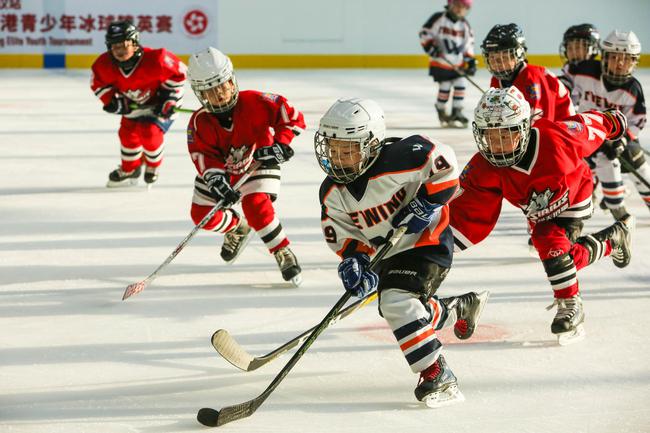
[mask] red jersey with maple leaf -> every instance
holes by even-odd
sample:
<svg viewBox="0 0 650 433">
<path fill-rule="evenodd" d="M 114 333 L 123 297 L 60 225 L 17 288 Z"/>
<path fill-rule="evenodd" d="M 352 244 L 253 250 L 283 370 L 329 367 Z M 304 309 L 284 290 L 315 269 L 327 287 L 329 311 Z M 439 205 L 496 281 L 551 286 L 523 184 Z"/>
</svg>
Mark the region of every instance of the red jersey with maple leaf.
<svg viewBox="0 0 650 433">
<path fill-rule="evenodd" d="M 235 175 L 245 172 L 253 161 L 252 155 L 255 149 L 271 145 L 275 142 L 288 146 L 293 138 L 304 130 L 305 126 L 303 114 L 290 105 L 283 96 L 250 90 L 239 91 L 239 99 L 232 113 L 232 123 L 229 128 L 223 128 L 216 115 L 202 108 L 193 114 L 189 122 L 187 133 L 188 150 L 200 176 L 211 169 L 222 171 Z"/>
<path fill-rule="evenodd" d="M 566 87 L 551 73 L 543 67 L 534 65 L 524 64 L 523 68 L 521 69 L 512 83 L 503 81 L 493 77 L 490 84 L 491 87 L 502 88 L 514 86 L 522 92 L 525 98 L 529 102 L 533 115 L 533 119 L 545 118 L 555 121 L 563 120 L 575 114 L 575 109 L 570 98 L 570 93 Z"/>
<path fill-rule="evenodd" d="M 454 233 L 456 248 L 462 250 L 483 240 L 493 229 L 500 214 L 503 198 L 522 210 L 531 224 L 558 218 L 588 218 L 593 211 L 591 195 L 593 188 L 590 170 L 583 158 L 593 153 L 610 135 L 614 127 L 607 117 L 596 111 L 589 111 L 558 122 L 542 119 L 538 120 L 532 128 L 527 150 L 521 161 L 512 167 L 494 167 L 478 153 L 474 155 L 464 169 L 460 179 L 461 195 L 450 203 L 450 224 Z"/>
<path fill-rule="evenodd" d="M 156 105 L 170 99 L 178 101 L 182 98 L 184 85 L 186 78 L 186 66 L 172 53 L 164 49 L 154 49 L 143 47 L 143 53 L 136 65 L 127 74 L 113 61 L 109 52 L 105 52 L 96 59 L 92 66 L 91 88 L 104 105 L 108 104 L 114 95 L 118 93 L 139 105 Z"/>
</svg>

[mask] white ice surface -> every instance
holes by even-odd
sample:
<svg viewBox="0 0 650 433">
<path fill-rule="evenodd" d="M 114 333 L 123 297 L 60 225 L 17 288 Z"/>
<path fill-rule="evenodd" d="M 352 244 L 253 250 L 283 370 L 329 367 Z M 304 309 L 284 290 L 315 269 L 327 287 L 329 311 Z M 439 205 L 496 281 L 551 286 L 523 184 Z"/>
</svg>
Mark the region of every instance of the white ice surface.
<svg viewBox="0 0 650 433">
<path fill-rule="evenodd" d="M 119 163 L 118 117 L 105 114 L 89 89 L 88 71 L 1 70 L 0 75 L 0 427 L 0 432 L 203 432 L 194 417 L 201 406 L 219 408 L 249 400 L 262 392 L 289 359 L 288 355 L 251 374 L 237 371 L 213 350 L 208 340 L 215 329 L 227 328 L 249 352 L 262 355 L 319 322 L 342 293 L 335 270 L 337 259 L 324 243 L 319 228 L 318 187 L 323 176 L 312 153 L 312 136 L 319 116 L 339 96 L 373 97 L 385 108 L 390 135 L 428 134 L 455 147 L 462 165 L 475 150 L 470 130 L 440 130 L 433 111 L 434 89 L 424 70 L 390 71 L 239 71 L 239 86 L 282 93 L 306 115 L 309 130 L 295 141 L 296 156 L 285 168 L 278 213 L 304 270 L 304 286 L 295 290 L 282 281 L 274 260 L 256 238 L 232 267 L 219 261 L 220 238 L 211 233 L 200 233 L 150 287 L 125 303 L 120 300 L 124 287 L 152 273 L 192 228 L 189 212 L 194 172 L 185 144 L 186 115 L 182 114 L 166 137 L 166 154 L 160 180 L 152 190 L 115 191 L 104 188 L 108 173 Z M 456 257 L 455 266 L 439 292 L 446 295 L 487 288 L 493 293 L 474 339 L 460 345 L 448 331 L 439 334 L 467 402 L 439 410 L 424 409 L 412 396 L 418 377 L 411 373 L 374 304 L 326 330 L 255 415 L 220 428 L 231 432 L 439 432 L 443 433 L 572 432 L 650 432 L 649 265 L 650 215 L 634 190 L 627 205 L 638 218 L 632 265 L 619 271 L 608 258 L 579 273 L 586 310 L 586 340 L 570 347 L 558 347 L 550 331 L 552 294 L 539 261 L 528 257 L 524 218 L 508 204 L 495 231 L 484 243 Z M 611 218 L 598 210 L 586 227 L 587 233 L 609 225 Z M 466 106 L 473 108 L 480 93 L 470 85 Z M 646 90 L 650 88 L 650 70 L 639 73 Z M 476 80 L 486 88 L 488 77 L 482 70 Z M 187 107 L 198 105 L 188 87 Z M 644 145 L 650 143 L 648 129 L 640 136 Z"/>
</svg>

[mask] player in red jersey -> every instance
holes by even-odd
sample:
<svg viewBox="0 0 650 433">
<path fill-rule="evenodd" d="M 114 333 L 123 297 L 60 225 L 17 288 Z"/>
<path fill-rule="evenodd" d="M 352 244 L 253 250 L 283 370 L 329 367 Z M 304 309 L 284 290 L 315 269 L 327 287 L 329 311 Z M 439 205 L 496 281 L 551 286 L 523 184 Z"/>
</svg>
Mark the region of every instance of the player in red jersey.
<svg viewBox="0 0 650 433">
<path fill-rule="evenodd" d="M 569 91 L 555 76 L 543 67 L 528 64 L 526 58 L 527 47 L 523 33 L 517 24 L 495 25 L 488 33 L 481 46 L 487 69 L 492 73 L 491 87 L 502 88 L 513 86 L 517 87 L 523 94 L 530 106 L 533 114 L 533 120 L 540 118 L 546 118 L 552 120 L 561 120 L 575 114 Z"/>
<path fill-rule="evenodd" d="M 217 49 L 211 47 L 191 56 L 189 63 L 189 76 L 192 87 L 203 108 L 195 112 L 190 119 L 187 132 L 188 148 L 197 170 L 191 215 L 195 223 L 200 222 L 219 200 L 224 200 L 225 206 L 202 228 L 226 234 L 220 256 L 227 262 L 232 262 L 240 254 L 254 229 L 275 257 L 284 279 L 299 285 L 301 269 L 294 254 L 289 247 L 289 241 L 275 212 L 272 202 L 276 199 L 280 185 L 280 164 L 291 158 L 294 153 L 290 146 L 291 141 L 305 129 L 303 114 L 291 106 L 283 96 L 250 90 L 239 91 L 231 60 Z M 253 173 L 237 192 L 232 187 L 249 168 L 255 159 L 263 164 Z M 240 196 L 244 218 L 230 206 L 236 203 Z"/>
<path fill-rule="evenodd" d="M 121 142 L 121 166 L 109 174 L 108 187 L 135 185 L 142 171 L 141 166 L 144 159 L 145 167 L 144 180 L 148 185 L 156 181 L 163 156 L 163 135 L 169 128 L 174 118 L 174 107 L 180 106 L 184 91 L 183 87 L 186 79 L 186 67 L 175 55 L 164 49 L 153 49 L 141 46 L 139 40 L 139 31 L 129 20 L 110 23 L 106 33 L 105 40 L 108 51 L 95 60 L 92 66 L 91 89 L 104 105 L 104 111 L 122 116 L 118 134 Z"/>
<path fill-rule="evenodd" d="M 515 86 L 503 89 L 490 88 L 478 103 L 473 124 L 474 137 L 479 150 L 465 167 L 460 180 L 462 194 L 450 204 L 451 223 L 456 248 L 462 250 L 483 240 L 493 229 L 499 216 L 503 199 L 522 209 L 532 229 L 531 236 L 552 287 L 558 309 L 550 329 L 557 335 L 562 345 L 584 335 L 582 324 L 584 317 L 576 271 L 610 254 L 616 266 L 625 268 L 631 259 L 630 235 L 634 222 L 631 216 L 591 235 L 580 236 L 584 219 L 589 218 L 593 211 L 591 196 L 593 188 L 589 167 L 583 158 L 591 154 L 605 142 L 617 141 L 627 130 L 627 120 L 619 111 L 589 111 L 555 122 L 540 118 L 531 128 L 529 103 Z"/>
</svg>

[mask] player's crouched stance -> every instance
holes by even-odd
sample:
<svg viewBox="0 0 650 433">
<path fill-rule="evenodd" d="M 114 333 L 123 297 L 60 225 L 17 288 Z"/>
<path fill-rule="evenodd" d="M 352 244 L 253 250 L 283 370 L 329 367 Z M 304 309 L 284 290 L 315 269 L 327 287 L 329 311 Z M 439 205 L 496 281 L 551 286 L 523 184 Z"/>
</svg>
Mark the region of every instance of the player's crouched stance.
<svg viewBox="0 0 650 433">
<path fill-rule="evenodd" d="M 189 57 L 189 75 L 192 87 L 203 108 L 192 114 L 187 131 L 188 149 L 197 170 L 191 213 L 193 221 L 197 224 L 213 209 L 217 202 L 222 202 L 224 208 L 213 216 L 203 229 L 225 234 L 221 255 L 225 262 L 232 263 L 239 255 L 255 230 L 277 262 L 284 280 L 299 285 L 301 269 L 295 256 L 289 247 L 289 241 L 275 212 L 273 205 L 280 188 L 280 164 L 290 159 L 294 153 L 289 144 L 305 127 L 303 115 L 279 95 L 249 90 L 239 91 L 231 60 L 217 49 L 211 47 Z M 253 172 L 237 191 L 232 187 L 249 169 L 255 160 L 262 164 Z M 240 199 L 245 219 L 230 207 Z"/>
<path fill-rule="evenodd" d="M 447 202 L 452 198 L 458 187 L 458 169 L 455 155 L 450 147 L 418 135 L 402 139 L 385 140 L 384 112 L 374 101 L 361 99 L 340 99 L 322 117 L 315 139 L 315 152 L 320 166 L 328 176 L 321 185 L 322 227 L 327 243 L 342 259 L 338 271 L 345 289 L 360 297 L 378 288 L 380 314 L 387 320 L 412 371 L 420 374 L 420 381 L 415 391 L 416 398 L 433 408 L 464 400 L 458 388 L 456 379 L 441 353 L 442 346 L 435 331 L 447 326 L 454 326 L 455 335 L 461 339 L 468 339 L 473 334 L 489 292 L 465 294 L 461 296 L 439 299 L 435 294 L 448 272 L 452 261 L 453 247 Z M 369 269 L 370 257 L 394 228 L 405 225 L 408 230 L 375 269 Z"/>
<path fill-rule="evenodd" d="M 91 89 L 102 102 L 104 111 L 122 116 L 119 131 L 121 146 L 121 165 L 109 174 L 108 187 L 114 187 L 135 185 L 142 172 L 143 160 L 145 165 L 144 180 L 149 185 L 157 181 L 163 157 L 163 136 L 172 124 L 174 117 L 174 108 L 180 106 L 184 92 L 183 88 L 186 78 L 186 66 L 172 53 L 164 49 L 153 49 L 140 46 L 140 33 L 130 21 L 116 21 L 108 26 L 105 41 L 108 51 L 100 56 L 92 66 Z"/>
<path fill-rule="evenodd" d="M 570 117 L 561 122 L 539 119 L 530 127 L 531 114 L 529 105 L 517 87 L 499 89 L 491 88 L 484 94 L 475 110 L 474 137 L 479 150 L 466 166 L 460 180 L 462 194 L 451 203 L 451 222 L 457 247 L 462 250 L 483 240 L 492 230 L 498 219 L 503 198 L 524 211 L 532 230 L 531 236 L 553 290 L 557 311 L 550 330 L 558 336 L 560 345 L 576 341 L 584 336 L 584 315 L 576 272 L 605 256 L 611 255 L 616 267 L 626 267 L 631 259 L 630 234 L 634 223 L 631 216 L 591 235 L 580 236 L 584 220 L 590 217 L 593 211 L 591 196 L 593 187 L 589 168 L 583 158 L 591 154 L 607 140 L 616 141 L 626 132 L 627 120 L 618 110 L 601 112 L 590 111 Z"/>
</svg>

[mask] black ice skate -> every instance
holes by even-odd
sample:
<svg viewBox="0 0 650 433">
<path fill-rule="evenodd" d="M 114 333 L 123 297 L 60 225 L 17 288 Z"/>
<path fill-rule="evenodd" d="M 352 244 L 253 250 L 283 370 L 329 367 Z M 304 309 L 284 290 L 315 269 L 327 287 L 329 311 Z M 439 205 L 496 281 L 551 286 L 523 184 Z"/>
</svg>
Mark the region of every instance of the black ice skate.
<svg viewBox="0 0 650 433">
<path fill-rule="evenodd" d="M 436 108 L 441 128 L 446 128 L 450 127 L 450 123 L 451 121 L 450 116 L 446 114 L 444 109 Z"/>
<path fill-rule="evenodd" d="M 145 170 L 144 176 L 144 180 L 146 184 L 152 184 L 158 180 L 159 174 L 159 167 L 151 167 L 147 166 Z"/>
<path fill-rule="evenodd" d="M 484 291 L 480 293 L 470 292 L 460 296 L 440 299 L 448 309 L 455 309 L 457 314 L 457 319 L 454 325 L 454 333 L 456 337 L 462 340 L 469 339 L 474 333 L 484 307 L 490 295 L 490 291 Z"/>
<path fill-rule="evenodd" d="M 124 172 L 121 167 L 112 171 L 109 175 L 109 180 L 106 187 L 112 188 L 116 187 L 133 186 L 137 185 L 141 172 L 141 167 L 139 167 L 134 170 L 130 172 Z"/>
<path fill-rule="evenodd" d="M 462 113 L 462 108 L 453 108 L 450 118 L 450 124 L 458 128 L 467 128 L 469 121 Z"/>
<path fill-rule="evenodd" d="M 287 246 L 276 251 L 274 255 L 282 274 L 283 279 L 286 281 L 291 281 L 296 287 L 300 285 L 302 281 L 302 278 L 300 274 L 301 269 L 294 254 Z"/>
<path fill-rule="evenodd" d="M 443 356 L 440 354 L 435 363 L 420 373 L 420 377 L 419 382 L 414 392 L 417 399 L 423 402 L 429 407 L 436 408 L 450 405 L 464 401 L 464 397 L 458 388 L 457 379 L 447 364 Z"/>
<path fill-rule="evenodd" d="M 252 236 L 253 232 L 243 217 L 240 217 L 239 224 L 224 235 L 224 239 L 220 255 L 227 264 L 233 263 L 242 252 Z"/>
<path fill-rule="evenodd" d="M 557 297 L 552 304 L 546 309 L 551 310 L 556 304 L 558 308 L 552 323 L 551 328 L 552 333 L 557 335 L 559 345 L 566 345 L 574 343 L 584 339 L 585 333 L 583 324 L 584 320 L 584 314 L 581 296 L 578 294 L 572 297 L 563 299 Z"/>
<path fill-rule="evenodd" d="M 618 221 L 612 225 L 592 235 L 597 241 L 604 242 L 609 239 L 612 249 L 611 256 L 615 266 L 622 268 L 626 267 L 630 263 L 631 257 L 631 232 L 634 228 L 635 222 L 634 217 L 628 215 L 624 220 Z"/>
</svg>

